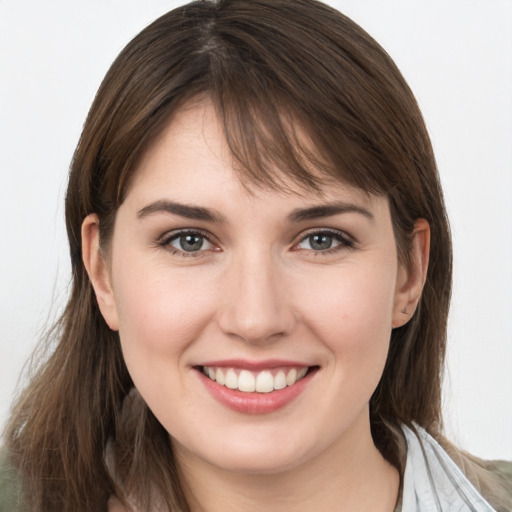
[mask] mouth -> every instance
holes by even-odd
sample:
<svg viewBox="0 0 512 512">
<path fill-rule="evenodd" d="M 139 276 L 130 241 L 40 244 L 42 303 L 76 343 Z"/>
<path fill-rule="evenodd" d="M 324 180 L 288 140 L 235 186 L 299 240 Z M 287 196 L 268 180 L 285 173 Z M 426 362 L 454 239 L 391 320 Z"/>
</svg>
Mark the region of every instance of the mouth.
<svg viewBox="0 0 512 512">
<path fill-rule="evenodd" d="M 263 361 L 249 361 L 241 359 L 231 359 L 220 361 L 205 362 L 193 368 L 208 392 L 217 402 L 238 413 L 253 415 L 264 415 L 281 410 L 292 404 L 309 387 L 321 366 L 311 366 L 298 362 L 270 359 Z"/>
<path fill-rule="evenodd" d="M 207 378 L 226 388 L 246 393 L 270 393 L 281 390 L 293 386 L 308 375 L 315 367 L 301 366 L 274 368 L 255 371 L 233 367 L 199 366 L 198 370 L 202 372 Z"/>
</svg>

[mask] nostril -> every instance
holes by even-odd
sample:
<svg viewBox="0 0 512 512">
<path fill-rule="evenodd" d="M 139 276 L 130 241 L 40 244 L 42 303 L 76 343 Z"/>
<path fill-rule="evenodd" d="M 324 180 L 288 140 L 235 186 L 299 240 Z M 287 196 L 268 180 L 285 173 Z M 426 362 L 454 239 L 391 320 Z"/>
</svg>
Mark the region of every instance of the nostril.
<svg viewBox="0 0 512 512">
<path fill-rule="evenodd" d="M 218 324 L 221 330 L 228 336 L 242 340 L 249 343 L 264 343 L 273 342 L 285 336 L 290 334 L 293 330 L 295 322 L 294 316 L 283 307 L 282 308 L 270 305 L 250 305 L 246 307 L 241 303 L 230 306 L 220 313 L 218 319 Z"/>
</svg>

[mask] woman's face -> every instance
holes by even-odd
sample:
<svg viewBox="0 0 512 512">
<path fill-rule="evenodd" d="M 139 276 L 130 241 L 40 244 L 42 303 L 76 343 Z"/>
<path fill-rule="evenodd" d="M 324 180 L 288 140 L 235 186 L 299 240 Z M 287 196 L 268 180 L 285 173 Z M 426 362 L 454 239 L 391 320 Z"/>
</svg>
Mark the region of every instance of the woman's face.
<svg viewBox="0 0 512 512">
<path fill-rule="evenodd" d="M 180 112 L 141 161 L 125 201 L 118 210 L 107 265 L 93 277 L 100 306 L 109 325 L 119 331 L 124 358 L 137 389 L 173 440 L 173 447 L 182 458 L 241 472 L 272 472 L 294 467 L 336 448 L 345 449 L 369 438 L 368 402 L 383 372 L 392 327 L 407 321 L 402 310 L 411 303 L 411 276 L 399 266 L 387 198 L 367 195 L 359 190 L 336 182 L 321 187 L 321 192 L 282 192 L 241 186 L 213 108 L 207 103 L 195 103 Z"/>
</svg>

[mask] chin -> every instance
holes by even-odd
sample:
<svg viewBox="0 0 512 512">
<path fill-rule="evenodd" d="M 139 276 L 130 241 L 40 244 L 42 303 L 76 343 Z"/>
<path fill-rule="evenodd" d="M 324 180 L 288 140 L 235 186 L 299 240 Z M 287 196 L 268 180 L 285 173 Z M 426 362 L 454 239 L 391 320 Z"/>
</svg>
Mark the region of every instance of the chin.
<svg viewBox="0 0 512 512">
<path fill-rule="evenodd" d="M 235 473 L 249 475 L 265 475 L 280 474 L 293 469 L 300 465 L 306 457 L 301 453 L 296 450 L 282 450 L 268 449 L 264 451 L 260 450 L 246 450 L 221 457 L 217 457 L 212 463 L 223 470 Z"/>
<path fill-rule="evenodd" d="M 173 445 L 178 457 L 193 454 L 195 458 L 224 471 L 249 475 L 261 475 L 278 474 L 291 470 L 312 459 L 328 447 L 318 442 L 317 437 L 296 429 L 291 433 L 289 427 L 285 430 L 272 428 L 257 428 L 253 425 L 251 429 L 241 429 L 236 432 L 226 433 L 223 439 L 204 439 L 204 443 L 192 445 L 177 443 Z"/>
</svg>

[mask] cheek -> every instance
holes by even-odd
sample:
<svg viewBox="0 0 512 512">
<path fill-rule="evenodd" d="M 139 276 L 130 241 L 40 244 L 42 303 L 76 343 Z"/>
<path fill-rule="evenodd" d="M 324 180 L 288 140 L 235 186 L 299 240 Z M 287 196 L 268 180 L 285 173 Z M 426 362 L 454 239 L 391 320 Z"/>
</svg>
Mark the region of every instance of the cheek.
<svg viewBox="0 0 512 512">
<path fill-rule="evenodd" d="M 149 360 L 155 358 L 179 357 L 185 347 L 193 341 L 210 317 L 211 304 L 215 302 L 211 295 L 215 288 L 205 286 L 200 276 L 192 280 L 188 274 L 172 271 L 161 264 L 149 264 L 135 254 L 126 253 L 118 264 L 114 275 L 115 297 L 119 320 L 119 333 L 126 360 Z"/>
<path fill-rule="evenodd" d="M 187 389 L 184 382 L 187 366 L 187 350 L 200 336 L 202 331 L 209 321 L 211 305 L 216 301 L 206 293 L 214 287 L 205 291 L 199 280 L 185 279 L 175 272 L 171 274 L 168 269 L 153 265 L 138 264 L 135 257 L 131 262 L 128 257 L 117 266 L 117 286 L 115 290 L 116 305 L 118 310 L 120 340 L 125 363 L 136 387 L 150 408 L 162 424 L 169 426 L 174 424 L 171 418 L 167 417 L 169 410 L 169 404 L 178 404 L 183 408 L 191 401 L 185 390 Z"/>
<path fill-rule="evenodd" d="M 332 325 L 335 330 L 356 327 L 365 330 L 379 327 L 383 324 L 390 328 L 391 324 L 394 301 L 396 280 L 396 268 L 389 265 L 383 266 L 376 265 L 363 267 L 348 266 L 340 271 L 325 275 L 321 281 L 317 277 L 310 289 L 308 301 L 312 314 L 318 318 L 323 318 L 322 325 Z"/>
<path fill-rule="evenodd" d="M 378 379 L 386 359 L 390 339 L 395 290 L 396 267 L 391 264 L 359 267 L 347 267 L 337 275 L 326 276 L 324 288 L 319 281 L 312 290 L 306 308 L 309 326 L 330 350 L 335 357 L 335 364 L 344 366 L 344 372 L 379 374 Z"/>
</svg>

